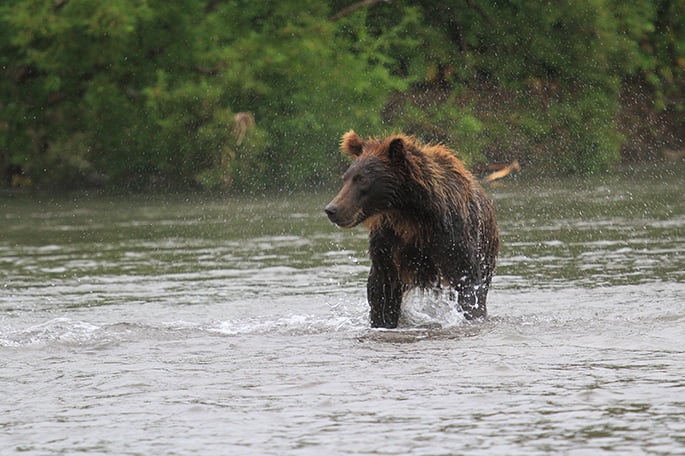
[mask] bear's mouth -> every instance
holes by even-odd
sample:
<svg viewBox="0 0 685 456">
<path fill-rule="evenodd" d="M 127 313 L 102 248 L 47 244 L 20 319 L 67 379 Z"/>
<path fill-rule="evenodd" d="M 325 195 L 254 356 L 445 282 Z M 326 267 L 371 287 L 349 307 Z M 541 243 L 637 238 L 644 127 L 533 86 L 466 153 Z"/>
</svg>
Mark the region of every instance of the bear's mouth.
<svg viewBox="0 0 685 456">
<path fill-rule="evenodd" d="M 350 222 L 333 222 L 340 228 L 342 228 L 347 229 L 352 228 L 360 223 L 361 222 L 355 221 L 354 220 Z"/>
<path fill-rule="evenodd" d="M 355 217 L 354 218 L 346 220 L 332 220 L 333 223 L 337 226 L 341 228 L 347 229 L 355 227 L 363 221 L 360 217 L 359 219 Z"/>
</svg>

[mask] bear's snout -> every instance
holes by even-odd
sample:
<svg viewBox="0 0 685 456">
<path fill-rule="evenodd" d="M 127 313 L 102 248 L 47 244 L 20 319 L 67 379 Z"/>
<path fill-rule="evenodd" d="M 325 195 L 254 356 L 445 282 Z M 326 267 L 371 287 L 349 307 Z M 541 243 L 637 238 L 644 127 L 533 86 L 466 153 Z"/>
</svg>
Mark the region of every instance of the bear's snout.
<svg viewBox="0 0 685 456">
<path fill-rule="evenodd" d="M 332 222 L 337 224 L 337 218 L 338 210 L 336 206 L 331 203 L 326 206 L 324 210 L 328 217 L 331 221 Z"/>
<path fill-rule="evenodd" d="M 340 208 L 335 202 L 335 200 L 326 206 L 324 210 L 328 217 L 330 221 L 339 227 L 344 228 L 350 228 L 354 226 L 359 222 L 357 219 L 357 214 L 350 214 L 346 211 L 344 207 Z"/>
</svg>

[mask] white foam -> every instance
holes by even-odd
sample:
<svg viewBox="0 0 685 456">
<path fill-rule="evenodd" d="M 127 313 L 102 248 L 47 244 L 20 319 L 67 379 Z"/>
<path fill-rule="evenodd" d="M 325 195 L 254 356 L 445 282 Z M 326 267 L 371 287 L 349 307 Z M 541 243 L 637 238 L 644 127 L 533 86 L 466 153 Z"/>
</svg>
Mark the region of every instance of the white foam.
<svg viewBox="0 0 685 456">
<path fill-rule="evenodd" d="M 466 321 L 456 302 L 454 291 L 450 290 L 427 291 L 413 290 L 408 293 L 404 298 L 403 309 L 400 323 L 400 327 L 437 328 L 445 329 L 463 325 Z"/>
<path fill-rule="evenodd" d="M 298 335 L 336 332 L 364 327 L 362 322 L 350 316 L 322 316 L 298 314 L 272 319 L 253 318 L 223 321 L 207 328 L 208 331 L 231 336 L 239 335 L 260 334 Z"/>
<path fill-rule="evenodd" d="M 81 343 L 93 339 L 101 327 L 86 322 L 60 317 L 42 323 L 18 330 L 12 330 L 0 336 L 0 346 L 13 347 L 47 344 L 54 341 L 58 341 L 64 343 Z"/>
</svg>

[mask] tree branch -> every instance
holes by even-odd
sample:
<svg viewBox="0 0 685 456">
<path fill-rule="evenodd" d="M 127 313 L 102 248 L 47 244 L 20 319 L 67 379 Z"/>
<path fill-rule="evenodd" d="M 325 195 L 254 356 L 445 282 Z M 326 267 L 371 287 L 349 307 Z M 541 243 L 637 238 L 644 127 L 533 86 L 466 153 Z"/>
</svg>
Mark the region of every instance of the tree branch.
<svg viewBox="0 0 685 456">
<path fill-rule="evenodd" d="M 337 13 L 330 17 L 329 21 L 334 22 L 350 14 L 360 8 L 365 7 L 371 6 L 377 3 L 384 2 L 389 2 L 392 0 L 364 0 L 357 3 L 351 5 L 343 9 Z"/>
</svg>

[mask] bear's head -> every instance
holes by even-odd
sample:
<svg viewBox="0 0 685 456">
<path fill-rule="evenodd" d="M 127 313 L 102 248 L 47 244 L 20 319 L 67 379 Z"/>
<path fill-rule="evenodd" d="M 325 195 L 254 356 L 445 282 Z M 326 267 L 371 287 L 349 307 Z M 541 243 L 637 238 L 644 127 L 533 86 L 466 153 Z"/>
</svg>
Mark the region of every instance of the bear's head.
<svg viewBox="0 0 685 456">
<path fill-rule="evenodd" d="M 340 227 L 351 228 L 363 222 L 371 216 L 395 209 L 401 200 L 401 192 L 406 178 L 407 138 L 401 135 L 393 136 L 381 141 L 374 139 L 363 140 L 352 130 L 342 136 L 341 149 L 354 160 L 342 177 L 343 187 L 334 199 L 326 206 L 325 211 L 331 221 Z"/>
</svg>

